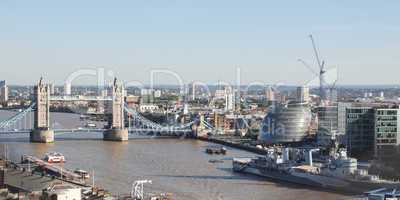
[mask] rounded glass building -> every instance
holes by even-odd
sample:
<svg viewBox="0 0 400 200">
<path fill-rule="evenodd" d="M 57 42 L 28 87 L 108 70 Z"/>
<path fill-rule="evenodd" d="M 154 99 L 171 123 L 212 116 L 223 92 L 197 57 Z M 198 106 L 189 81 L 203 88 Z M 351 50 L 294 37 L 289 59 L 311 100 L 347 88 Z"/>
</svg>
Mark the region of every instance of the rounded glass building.
<svg viewBox="0 0 400 200">
<path fill-rule="evenodd" d="M 259 140 L 263 141 L 267 143 L 277 143 L 298 142 L 303 140 L 307 136 L 311 120 L 311 109 L 308 103 L 301 103 L 293 102 L 286 105 L 272 106 L 270 112 L 266 116 L 262 122 L 260 131 Z"/>
</svg>

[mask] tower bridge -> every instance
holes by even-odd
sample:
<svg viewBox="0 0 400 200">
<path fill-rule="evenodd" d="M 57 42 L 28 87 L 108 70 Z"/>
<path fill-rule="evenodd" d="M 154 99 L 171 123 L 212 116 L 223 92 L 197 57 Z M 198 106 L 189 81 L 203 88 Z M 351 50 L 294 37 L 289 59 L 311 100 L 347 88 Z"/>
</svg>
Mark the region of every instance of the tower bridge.
<svg viewBox="0 0 400 200">
<path fill-rule="evenodd" d="M 34 127 L 30 134 L 30 142 L 41 142 L 45 143 L 54 142 L 54 131 L 50 129 L 50 85 L 43 83 L 42 77 L 38 84 L 34 88 L 34 96 L 36 104 L 36 110 L 34 113 Z"/>
<path fill-rule="evenodd" d="M 124 88 L 122 84 L 118 83 L 116 79 L 114 79 L 114 82 L 112 86 L 112 95 L 111 106 L 107 107 L 111 107 L 112 111 L 111 119 L 108 120 L 110 125 L 109 130 L 104 131 L 103 139 L 105 140 L 118 141 L 123 141 L 128 140 L 128 131 L 125 127 L 124 118 Z"/>
<path fill-rule="evenodd" d="M 47 143 L 54 142 L 54 135 L 59 133 L 76 132 L 103 132 L 103 139 L 113 141 L 123 141 L 128 140 L 128 134 L 134 132 L 157 133 L 161 135 L 179 135 L 188 133 L 192 133 L 192 126 L 195 122 L 193 121 L 186 124 L 178 124 L 171 126 L 164 126 L 147 119 L 135 110 L 128 107 L 125 103 L 124 89 L 123 84 L 114 79 L 111 96 L 102 97 L 94 96 L 50 96 L 50 86 L 44 83 L 42 78 L 34 88 L 34 101 L 28 108 L 20 112 L 8 119 L 0 122 L 0 133 L 10 134 L 15 133 L 29 133 L 31 142 Z M 50 101 L 107 101 L 106 105 L 107 111 L 111 114 L 108 120 L 108 127 L 105 129 L 57 129 L 53 130 L 50 125 Z M 18 125 L 30 123 L 30 112 L 34 112 L 33 128 L 20 129 Z M 129 126 L 127 129 L 125 126 L 125 113 L 129 114 L 134 122 L 133 127 Z"/>
</svg>

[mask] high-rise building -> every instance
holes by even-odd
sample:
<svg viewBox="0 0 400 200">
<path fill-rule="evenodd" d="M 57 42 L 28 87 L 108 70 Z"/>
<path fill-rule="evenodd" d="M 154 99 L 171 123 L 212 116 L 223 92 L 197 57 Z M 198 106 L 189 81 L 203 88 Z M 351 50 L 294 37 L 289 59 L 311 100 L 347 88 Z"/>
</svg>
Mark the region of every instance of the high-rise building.
<svg viewBox="0 0 400 200">
<path fill-rule="evenodd" d="M 8 100 L 8 85 L 7 87 L 6 82 L 7 81 L 3 80 L 1 81 L 0 82 L 0 103 L 6 103 Z"/>
<path fill-rule="evenodd" d="M 328 134 L 332 131 L 337 131 L 338 127 L 338 107 L 336 106 L 319 106 L 321 107 L 317 107 L 318 125 L 318 132 L 320 133 L 322 132 Z"/>
<path fill-rule="evenodd" d="M 192 100 L 193 102 L 196 98 L 196 84 L 193 82 L 191 85 L 191 89 L 190 93 L 191 93 Z"/>
<path fill-rule="evenodd" d="M 395 158 L 395 157 L 399 151 L 400 137 L 400 127 L 399 129 L 400 121 L 400 108 L 394 109 L 376 109 L 375 112 L 375 156 L 382 158 Z"/>
<path fill-rule="evenodd" d="M 338 107 L 336 106 L 319 106 L 321 107 L 317 107 L 318 127 L 317 132 L 317 138 L 318 142 L 322 145 L 328 145 L 331 139 L 332 135 L 337 133 L 338 129 Z"/>
<path fill-rule="evenodd" d="M 348 108 L 352 106 L 352 103 L 350 102 L 338 102 L 338 126 L 337 130 L 338 134 L 343 135 L 346 133 L 346 108 Z"/>
<path fill-rule="evenodd" d="M 347 144 L 348 152 L 353 156 L 360 158 L 372 158 L 374 150 L 375 120 L 374 115 L 375 109 L 371 107 L 350 107 L 346 109 L 346 126 Z"/>
<path fill-rule="evenodd" d="M 266 88 L 266 99 L 269 101 L 273 101 L 277 100 L 275 98 L 275 93 L 272 88 L 273 87 L 269 86 Z"/>
<path fill-rule="evenodd" d="M 68 96 L 71 95 L 71 83 L 67 83 L 67 81 L 64 85 L 64 95 Z"/>
<path fill-rule="evenodd" d="M 306 86 L 301 86 L 297 88 L 296 99 L 297 101 L 302 102 L 309 102 L 309 88 Z"/>
<path fill-rule="evenodd" d="M 50 89 L 50 93 L 52 96 L 55 92 L 55 87 L 53 83 L 51 83 L 49 85 Z"/>
<path fill-rule="evenodd" d="M 233 111 L 235 108 L 235 93 L 232 89 L 231 87 L 226 87 L 225 90 L 225 111 Z"/>
</svg>

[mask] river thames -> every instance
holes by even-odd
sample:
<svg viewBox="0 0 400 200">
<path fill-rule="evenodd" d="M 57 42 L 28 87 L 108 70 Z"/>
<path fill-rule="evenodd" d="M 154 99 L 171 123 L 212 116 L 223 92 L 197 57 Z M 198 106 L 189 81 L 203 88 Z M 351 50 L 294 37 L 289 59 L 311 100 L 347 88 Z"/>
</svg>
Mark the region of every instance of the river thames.
<svg viewBox="0 0 400 200">
<path fill-rule="evenodd" d="M 226 155 L 209 155 L 205 153 L 205 147 L 211 143 L 190 139 L 133 138 L 125 142 L 110 142 L 101 140 L 102 135 L 97 133 L 70 133 L 56 136 L 56 142 L 52 144 L 42 144 L 30 143 L 26 134 L 9 135 L 0 137 L 0 151 L 3 151 L 3 145 L 7 144 L 9 151 L 9 156 L 17 162 L 22 154 L 27 154 L 42 157 L 46 152 L 55 151 L 63 153 L 67 160 L 65 167 L 71 169 L 79 168 L 89 171 L 95 170 L 95 184 L 105 188 L 115 194 L 126 194 L 130 193 L 133 181 L 143 179 L 150 179 L 153 183 L 145 186 L 145 191 L 160 192 L 168 192 L 173 194 L 174 199 L 187 200 L 191 199 L 198 200 L 208 199 L 215 200 L 221 199 L 234 200 L 252 199 L 256 200 L 271 199 L 349 199 L 349 197 L 325 191 L 316 190 L 286 183 L 269 181 L 259 177 L 233 173 L 231 169 L 231 158 L 237 156 L 253 156 L 254 154 L 240 150 L 229 148 Z M 55 113 L 54 117 L 58 123 L 63 124 L 63 127 L 79 124 L 79 115 Z M 210 163 L 209 159 L 223 159 L 223 163 Z M 6 118 L 11 113 L 1 111 L 2 119 Z"/>
</svg>

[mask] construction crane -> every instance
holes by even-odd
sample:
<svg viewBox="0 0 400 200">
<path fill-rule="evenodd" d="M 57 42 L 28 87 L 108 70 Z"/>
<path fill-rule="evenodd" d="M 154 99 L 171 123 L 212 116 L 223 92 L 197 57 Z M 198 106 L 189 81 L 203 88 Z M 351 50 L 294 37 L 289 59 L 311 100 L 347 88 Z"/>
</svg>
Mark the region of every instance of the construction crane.
<svg viewBox="0 0 400 200">
<path fill-rule="evenodd" d="M 298 59 L 299 63 L 300 62 L 311 71 L 314 75 L 319 76 L 319 73 L 314 70 L 308 63 L 301 59 Z"/>
<path fill-rule="evenodd" d="M 319 87 L 321 101 L 322 101 L 326 100 L 325 83 L 325 77 L 324 77 L 326 72 L 324 68 L 325 62 L 320 60 L 319 54 L 317 49 L 315 43 L 313 36 L 310 34 L 309 36 L 312 43 L 313 48 L 315 56 L 319 69 L 319 73 L 320 89 Z"/>
<path fill-rule="evenodd" d="M 314 53 L 314 54 L 319 70 L 318 72 L 313 69 L 310 65 L 303 60 L 302 59 L 298 59 L 299 63 L 300 62 L 306 67 L 315 75 L 319 77 L 319 92 L 321 100 L 321 102 L 326 101 L 327 99 L 327 97 L 325 89 L 326 85 L 325 87 L 326 82 L 325 77 L 326 70 L 325 69 L 325 61 L 320 59 L 320 58 L 314 39 L 312 35 L 310 34 L 309 36 L 311 41 Z"/>
</svg>

